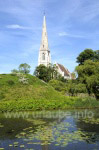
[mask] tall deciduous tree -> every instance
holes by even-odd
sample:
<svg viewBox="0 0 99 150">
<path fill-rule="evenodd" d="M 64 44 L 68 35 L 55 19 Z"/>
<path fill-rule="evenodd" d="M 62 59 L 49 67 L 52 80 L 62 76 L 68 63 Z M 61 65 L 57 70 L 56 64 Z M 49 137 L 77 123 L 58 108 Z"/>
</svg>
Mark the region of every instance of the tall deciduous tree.
<svg viewBox="0 0 99 150">
<path fill-rule="evenodd" d="M 94 62 L 91 60 L 86 60 L 83 65 L 78 66 L 77 65 L 76 70 L 78 74 L 78 79 L 80 82 L 85 84 L 88 92 L 90 96 L 91 93 L 95 93 L 94 94 L 97 99 L 99 99 L 99 61 Z"/>
</svg>

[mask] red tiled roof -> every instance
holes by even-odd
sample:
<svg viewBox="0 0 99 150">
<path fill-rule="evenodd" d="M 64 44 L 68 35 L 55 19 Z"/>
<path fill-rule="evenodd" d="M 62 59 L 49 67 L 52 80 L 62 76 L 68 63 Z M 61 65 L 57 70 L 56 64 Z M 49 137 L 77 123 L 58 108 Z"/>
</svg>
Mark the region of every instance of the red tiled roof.
<svg viewBox="0 0 99 150">
<path fill-rule="evenodd" d="M 59 64 L 58 65 L 62 72 L 64 72 L 65 77 L 66 76 L 70 76 L 70 71 L 69 73 L 68 69 L 66 69 L 63 65 Z"/>
</svg>

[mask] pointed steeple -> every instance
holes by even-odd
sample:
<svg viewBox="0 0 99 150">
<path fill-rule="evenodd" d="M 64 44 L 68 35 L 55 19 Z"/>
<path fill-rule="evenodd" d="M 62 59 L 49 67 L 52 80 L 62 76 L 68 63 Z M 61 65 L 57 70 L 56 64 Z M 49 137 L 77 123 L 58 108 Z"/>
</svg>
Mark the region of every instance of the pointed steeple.
<svg viewBox="0 0 99 150">
<path fill-rule="evenodd" d="M 44 13 L 43 26 L 42 34 L 42 38 L 40 48 L 40 50 L 49 50 L 48 43 L 47 29 L 46 26 L 46 20 L 45 13 Z"/>
<path fill-rule="evenodd" d="M 48 66 L 51 62 L 50 49 L 49 51 L 48 40 L 47 30 L 46 23 L 46 18 L 44 13 L 43 25 L 42 36 L 40 48 L 39 52 L 38 65 L 42 64 L 46 66 Z"/>
</svg>

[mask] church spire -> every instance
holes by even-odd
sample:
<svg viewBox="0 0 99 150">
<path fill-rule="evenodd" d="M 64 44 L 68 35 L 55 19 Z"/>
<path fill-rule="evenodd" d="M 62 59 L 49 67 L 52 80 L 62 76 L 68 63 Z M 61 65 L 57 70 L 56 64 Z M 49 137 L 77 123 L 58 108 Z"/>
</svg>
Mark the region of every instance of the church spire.
<svg viewBox="0 0 99 150">
<path fill-rule="evenodd" d="M 40 48 L 38 61 L 38 65 L 43 64 L 46 66 L 49 66 L 47 65 L 51 63 L 51 59 L 50 52 L 48 44 L 48 37 L 47 33 L 46 20 L 45 14 L 44 12 L 43 26 L 42 32 L 42 36 Z"/>
<path fill-rule="evenodd" d="M 47 33 L 46 22 L 45 11 L 44 13 L 43 26 L 42 34 L 42 38 L 40 48 L 40 50 L 49 50 L 48 43 L 48 38 Z"/>
</svg>

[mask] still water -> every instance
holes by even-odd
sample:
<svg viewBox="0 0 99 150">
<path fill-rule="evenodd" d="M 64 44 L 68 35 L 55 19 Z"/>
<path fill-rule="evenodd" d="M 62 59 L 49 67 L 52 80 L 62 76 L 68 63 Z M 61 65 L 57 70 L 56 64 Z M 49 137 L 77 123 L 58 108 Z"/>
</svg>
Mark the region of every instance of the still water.
<svg viewBox="0 0 99 150">
<path fill-rule="evenodd" d="M 99 110 L 97 109 L 95 110 L 69 110 L 63 111 L 59 110 L 55 111 L 30 112 L 20 112 L 4 113 L 0 114 L 0 150 L 4 150 L 2 149 L 9 150 L 51 150 L 99 150 Z"/>
</svg>

